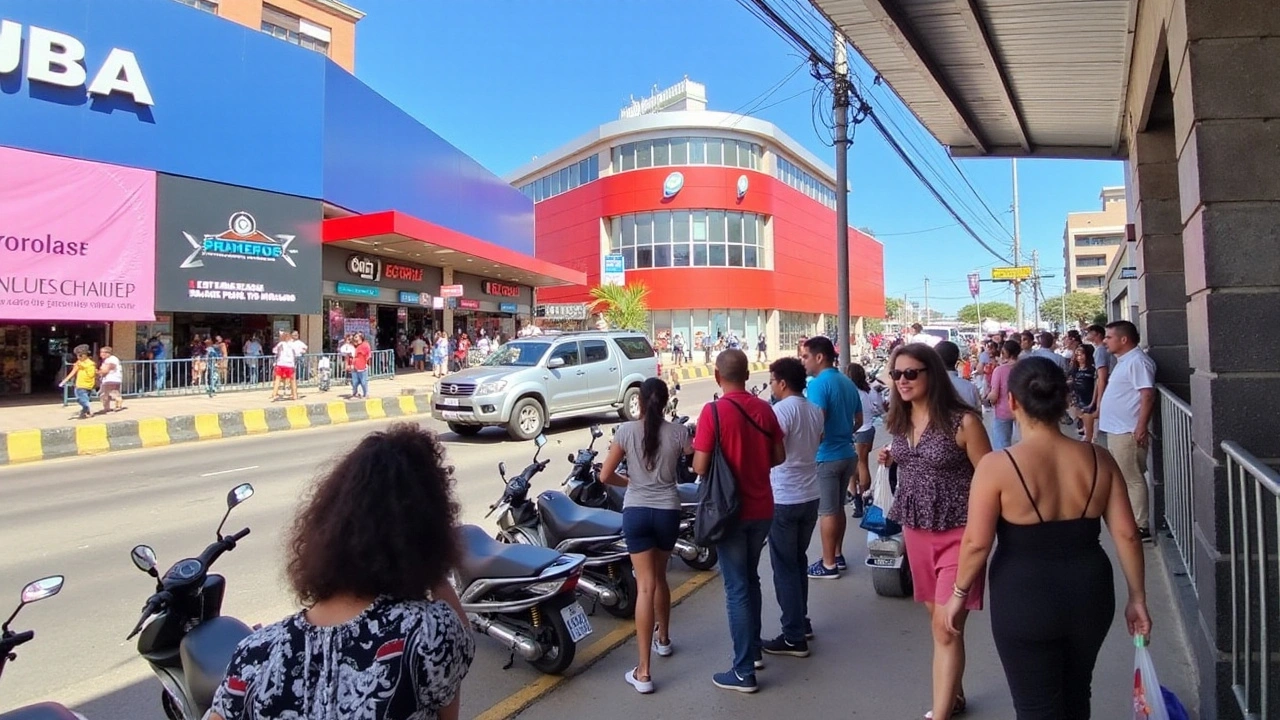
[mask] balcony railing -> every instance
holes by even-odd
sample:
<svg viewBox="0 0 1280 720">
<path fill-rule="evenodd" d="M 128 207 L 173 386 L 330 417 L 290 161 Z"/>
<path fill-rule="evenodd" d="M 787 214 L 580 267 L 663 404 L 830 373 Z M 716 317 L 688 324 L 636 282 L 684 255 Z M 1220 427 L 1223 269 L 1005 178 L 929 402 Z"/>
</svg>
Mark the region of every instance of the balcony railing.
<svg viewBox="0 0 1280 720">
<path fill-rule="evenodd" d="M 1277 562 L 1277 528 L 1280 523 L 1280 475 L 1233 441 L 1225 441 L 1221 446 L 1226 458 L 1230 542 L 1229 546 L 1232 688 L 1243 716 L 1248 720 L 1275 720 L 1280 717 L 1280 694 L 1272 692 L 1277 681 L 1277 656 L 1280 652 L 1280 593 L 1277 589 L 1280 572 Z"/>
<path fill-rule="evenodd" d="M 1195 558 L 1193 546 L 1194 506 L 1192 408 L 1165 386 L 1159 386 L 1160 402 L 1160 445 L 1162 450 L 1165 523 L 1188 575 L 1193 592 L 1197 587 Z"/>
</svg>

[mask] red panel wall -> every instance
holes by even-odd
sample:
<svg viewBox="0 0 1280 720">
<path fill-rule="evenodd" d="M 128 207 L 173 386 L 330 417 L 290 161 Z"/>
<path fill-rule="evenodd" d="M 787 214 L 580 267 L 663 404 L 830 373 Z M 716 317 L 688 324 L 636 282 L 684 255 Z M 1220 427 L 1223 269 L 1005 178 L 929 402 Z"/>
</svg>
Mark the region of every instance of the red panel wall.
<svg viewBox="0 0 1280 720">
<path fill-rule="evenodd" d="M 650 305 L 652 309 L 734 308 L 836 313 L 835 212 L 766 174 L 734 168 L 696 167 L 640 169 L 606 177 L 536 204 L 536 257 L 587 273 L 589 286 L 597 285 L 600 276 L 601 218 L 662 209 L 721 209 L 754 212 L 773 217 L 774 271 L 732 268 L 670 268 L 627 271 L 628 281 L 643 282 L 651 288 Z M 850 228 L 850 299 L 852 315 L 879 317 L 884 315 L 883 249 L 877 241 Z M 587 286 L 539 289 L 538 302 L 577 302 L 589 299 Z M 662 183 L 676 169 L 684 174 L 684 187 L 674 198 L 663 200 Z M 749 190 L 742 200 L 736 199 L 737 178 L 745 173 L 749 179 Z"/>
</svg>

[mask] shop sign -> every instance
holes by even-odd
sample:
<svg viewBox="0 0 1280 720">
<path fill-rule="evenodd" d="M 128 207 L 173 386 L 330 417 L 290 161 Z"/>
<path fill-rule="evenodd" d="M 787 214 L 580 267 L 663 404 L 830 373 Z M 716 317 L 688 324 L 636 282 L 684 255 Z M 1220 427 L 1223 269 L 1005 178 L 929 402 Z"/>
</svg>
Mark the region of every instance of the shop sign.
<svg viewBox="0 0 1280 720">
<path fill-rule="evenodd" d="M 431 307 L 435 310 L 441 310 L 445 309 L 446 305 L 446 298 L 440 296 L 436 296 L 432 298 L 432 302 Z M 451 301 L 454 299 L 448 299 Z"/>
<path fill-rule="evenodd" d="M 464 293 L 464 289 L 462 285 L 445 285 L 440 287 L 440 296 L 447 298 L 456 298 L 461 297 Z"/>
<path fill-rule="evenodd" d="M 336 284 L 336 292 L 340 295 L 377 298 L 381 291 L 378 287 L 340 282 Z"/>
<path fill-rule="evenodd" d="M 420 303 L 420 294 L 415 292 L 401 291 L 398 294 L 398 299 L 399 303 L 409 305 L 416 305 Z"/>
<path fill-rule="evenodd" d="M 0 147 L 0 244 L 0 318 L 19 320 L 149 321 L 154 317 L 156 198 L 156 174 L 151 172 Z"/>
<path fill-rule="evenodd" d="M 464 309 L 477 310 L 481 307 L 479 301 L 470 299 L 458 298 L 457 301 L 459 308 Z"/>
<path fill-rule="evenodd" d="M 621 254 L 609 254 L 602 257 L 602 271 L 600 285 L 625 285 L 625 257 Z"/>
<path fill-rule="evenodd" d="M 505 313 L 509 313 L 513 314 L 518 312 L 518 305 L 515 303 L 508 303 L 504 302 L 499 304 L 499 311 Z"/>
<path fill-rule="evenodd" d="M 580 303 L 572 304 L 546 304 L 538 306 L 537 313 L 538 317 L 542 317 L 551 320 L 585 320 L 588 316 L 587 305 Z"/>
<path fill-rule="evenodd" d="M 383 265 L 383 278 L 390 280 L 400 280 L 414 282 L 422 282 L 424 275 L 424 270 L 419 267 L 414 267 L 386 261 Z"/>
<path fill-rule="evenodd" d="M 664 181 L 663 186 L 663 195 L 664 199 L 670 199 L 680 192 L 684 184 L 684 177 L 682 173 L 678 171 L 674 171 L 669 174 Z"/>
<path fill-rule="evenodd" d="M 493 281 L 484 281 L 482 284 L 482 289 L 485 294 L 504 297 L 514 297 L 518 298 L 520 295 L 520 287 L 516 285 L 512 285 Z"/>
<path fill-rule="evenodd" d="M 158 180 L 158 235 L 156 241 L 156 308 L 171 312 L 243 313 L 254 314 L 311 314 L 320 312 L 322 303 L 320 223 L 323 215 L 322 203 L 316 200 L 161 174 Z"/>
<path fill-rule="evenodd" d="M 1121 268 L 1120 279 L 1137 279 L 1137 270 L 1136 266 L 1126 266 Z"/>
<path fill-rule="evenodd" d="M 419 293 L 419 299 L 418 304 L 424 307 L 431 307 L 433 304 L 433 297 L 426 293 Z"/>
<path fill-rule="evenodd" d="M 737 179 L 736 188 L 736 196 L 738 200 L 742 200 L 748 192 L 749 186 L 749 180 L 747 175 L 743 174 Z"/>
<path fill-rule="evenodd" d="M 378 258 L 357 254 L 353 254 L 348 257 L 346 267 L 349 274 L 367 281 L 376 282 L 382 278 L 382 261 Z"/>
<path fill-rule="evenodd" d="M 22 24 L 8 20 L 0 20 L 0 76 L 24 70 L 29 81 L 69 88 L 84 88 L 88 81 L 87 91 L 89 95 L 106 96 L 116 93 L 127 95 L 138 105 L 154 106 L 153 98 L 134 53 L 127 50 L 112 48 L 90 82 L 85 62 L 86 50 L 84 43 L 71 35 L 35 26 L 29 26 L 26 47 L 26 60 L 22 62 Z"/>
</svg>

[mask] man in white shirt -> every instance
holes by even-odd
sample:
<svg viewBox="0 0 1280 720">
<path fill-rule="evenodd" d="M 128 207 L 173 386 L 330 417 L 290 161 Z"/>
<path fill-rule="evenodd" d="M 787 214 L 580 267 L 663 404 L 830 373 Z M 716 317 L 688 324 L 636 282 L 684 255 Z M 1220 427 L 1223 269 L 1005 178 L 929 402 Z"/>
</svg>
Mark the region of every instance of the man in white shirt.
<svg viewBox="0 0 1280 720">
<path fill-rule="evenodd" d="M 959 361 L 959 348 L 955 343 L 948 341 L 940 341 L 935 348 L 947 369 L 949 378 L 960 399 L 976 411 L 981 413 L 981 396 L 976 386 L 971 382 L 961 377 L 957 369 Z"/>
<path fill-rule="evenodd" d="M 100 396 L 103 406 L 103 413 L 111 412 L 113 402 L 115 405 L 115 411 L 124 410 L 121 388 L 123 380 L 123 370 L 121 362 L 113 353 L 113 347 L 105 346 L 100 349 L 101 363 L 98 370 L 98 374 L 101 379 Z"/>
<path fill-rule="evenodd" d="M 260 359 L 263 353 L 262 345 L 256 332 L 244 345 L 243 350 L 246 360 L 250 384 L 257 384 L 259 380 L 259 369 Z"/>
<path fill-rule="evenodd" d="M 298 399 L 297 391 L 296 364 L 297 349 L 289 333 L 282 330 L 279 334 L 279 340 L 274 349 L 275 361 L 273 387 L 271 399 L 274 401 L 280 398 L 279 393 L 280 386 L 282 381 L 291 389 L 291 394 L 293 401 Z"/>
<path fill-rule="evenodd" d="M 1041 332 L 1038 337 L 1039 346 L 1023 357 L 1043 357 L 1052 361 L 1066 374 L 1069 364 L 1069 360 L 1053 350 L 1055 339 L 1052 333 L 1048 332 Z"/>
<path fill-rule="evenodd" d="M 762 648 L 765 653 L 805 657 L 809 655 L 807 548 L 811 541 L 818 518 L 819 492 L 817 455 L 825 424 L 823 411 L 804 397 L 807 378 L 805 367 L 799 358 L 783 357 L 770 365 L 770 386 L 776 401 L 773 410 L 785 435 L 786 461 L 770 470 L 770 477 L 774 499 L 774 517 L 768 540 L 773 570 L 776 599 L 781 609 L 782 634 L 764 642 Z"/>
<path fill-rule="evenodd" d="M 1104 340 L 1109 351 L 1117 360 L 1108 380 L 1099 408 L 1099 429 L 1106 433 L 1107 446 L 1122 471 L 1141 538 L 1150 539 L 1146 477 L 1149 427 L 1155 404 L 1155 362 L 1138 346 L 1139 334 L 1135 325 L 1127 320 L 1107 324 Z"/>
</svg>

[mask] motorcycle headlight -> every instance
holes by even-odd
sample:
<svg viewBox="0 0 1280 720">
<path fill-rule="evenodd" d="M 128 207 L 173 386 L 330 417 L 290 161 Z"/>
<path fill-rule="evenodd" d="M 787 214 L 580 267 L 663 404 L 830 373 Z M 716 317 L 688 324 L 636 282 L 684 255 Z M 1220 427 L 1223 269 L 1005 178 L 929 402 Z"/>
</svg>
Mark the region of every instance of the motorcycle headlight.
<svg viewBox="0 0 1280 720">
<path fill-rule="evenodd" d="M 499 380 L 480 384 L 477 388 L 475 395 L 488 395 L 500 393 L 505 389 L 508 383 L 504 380 Z"/>
</svg>

